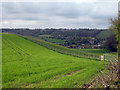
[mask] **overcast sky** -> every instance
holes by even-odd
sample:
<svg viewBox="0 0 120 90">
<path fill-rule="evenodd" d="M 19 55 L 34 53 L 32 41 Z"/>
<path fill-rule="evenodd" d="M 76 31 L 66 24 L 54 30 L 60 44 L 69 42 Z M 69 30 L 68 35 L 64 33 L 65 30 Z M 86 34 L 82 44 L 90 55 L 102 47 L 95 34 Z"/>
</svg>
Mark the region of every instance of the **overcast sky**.
<svg viewBox="0 0 120 90">
<path fill-rule="evenodd" d="M 68 2 L 5 2 L 3 3 L 2 1 L 2 26 L 8 28 L 8 27 L 13 28 L 108 28 L 110 20 L 110 18 L 114 18 L 117 16 L 118 10 L 118 1 L 116 0 L 110 0 L 106 1 L 96 0 L 98 1 L 91 0 L 91 2 L 81 2 L 77 0 L 78 1 Z"/>
</svg>

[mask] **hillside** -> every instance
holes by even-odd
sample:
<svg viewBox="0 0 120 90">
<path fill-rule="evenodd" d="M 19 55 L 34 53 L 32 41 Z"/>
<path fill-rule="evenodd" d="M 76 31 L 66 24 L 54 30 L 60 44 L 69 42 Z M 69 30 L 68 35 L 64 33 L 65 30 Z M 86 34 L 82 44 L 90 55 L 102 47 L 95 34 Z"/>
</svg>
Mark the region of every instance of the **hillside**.
<svg viewBox="0 0 120 90">
<path fill-rule="evenodd" d="M 38 88 L 51 88 L 55 87 L 54 88 L 60 87 L 58 88 L 68 88 L 66 87 L 72 88 L 81 87 L 84 83 L 89 81 L 90 79 L 91 78 L 95 76 L 99 70 L 101 70 L 104 66 L 104 62 L 97 61 L 83 58 L 79 58 L 67 55 L 62 54 L 51 50 L 39 45 L 35 43 L 25 39 L 19 36 L 11 34 L 3 34 L 2 45 L 2 82 L 3 88 L 7 87 L 8 88 L 12 87 L 17 88 L 28 88 L 33 87 Z"/>
<path fill-rule="evenodd" d="M 97 33 L 96 38 L 101 39 L 105 39 L 114 34 L 113 31 L 109 30 L 107 31 L 101 31 L 98 35 Z"/>
<path fill-rule="evenodd" d="M 96 60 L 100 60 L 99 59 L 100 54 L 97 54 L 83 51 L 83 48 L 82 51 L 79 51 L 79 49 L 76 50 L 72 49 L 59 45 L 49 42 L 45 41 L 35 37 L 23 36 L 21 36 L 27 40 L 29 40 L 33 42 L 43 46 L 47 48 L 60 53 L 74 56 L 79 57 L 92 59 Z"/>
</svg>

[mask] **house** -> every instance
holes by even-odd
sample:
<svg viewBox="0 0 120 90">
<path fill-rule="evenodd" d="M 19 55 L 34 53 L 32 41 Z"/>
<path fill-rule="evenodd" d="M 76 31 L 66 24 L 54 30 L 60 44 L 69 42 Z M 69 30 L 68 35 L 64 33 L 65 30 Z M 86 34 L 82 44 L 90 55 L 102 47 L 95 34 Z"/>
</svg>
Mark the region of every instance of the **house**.
<svg viewBox="0 0 120 90">
<path fill-rule="evenodd" d="M 90 44 L 94 44 L 94 41 L 89 41 Z"/>
</svg>

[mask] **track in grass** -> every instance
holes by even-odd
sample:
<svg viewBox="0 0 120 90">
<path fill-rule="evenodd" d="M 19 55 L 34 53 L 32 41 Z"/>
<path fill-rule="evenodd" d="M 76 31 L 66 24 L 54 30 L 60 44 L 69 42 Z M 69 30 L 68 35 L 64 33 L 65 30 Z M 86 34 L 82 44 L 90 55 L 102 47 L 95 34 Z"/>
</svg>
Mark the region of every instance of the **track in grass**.
<svg viewBox="0 0 120 90">
<path fill-rule="evenodd" d="M 95 75 L 96 75 L 98 71 L 102 69 L 104 66 L 104 62 L 97 61 L 83 58 L 79 58 L 67 55 L 62 54 L 51 50 L 25 39 L 19 36 L 11 34 L 1 34 L 3 35 L 2 46 L 3 46 L 2 51 L 2 82 L 3 88 L 7 87 L 8 88 L 12 87 L 17 88 L 21 87 L 22 88 L 36 87 L 36 88 L 40 87 L 47 88 L 58 88 L 56 87 L 63 88 L 74 88 L 79 87 L 89 80 Z"/>
</svg>

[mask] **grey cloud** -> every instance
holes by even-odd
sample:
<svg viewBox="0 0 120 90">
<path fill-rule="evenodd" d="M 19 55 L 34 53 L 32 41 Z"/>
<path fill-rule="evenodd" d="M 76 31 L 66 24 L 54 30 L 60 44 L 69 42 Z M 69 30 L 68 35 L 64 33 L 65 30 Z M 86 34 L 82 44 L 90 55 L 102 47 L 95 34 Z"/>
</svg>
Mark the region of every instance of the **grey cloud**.
<svg viewBox="0 0 120 90">
<path fill-rule="evenodd" d="M 10 14 L 18 14 L 22 13 L 35 14 L 44 14 L 48 16 L 59 16 L 67 18 L 76 18 L 82 15 L 88 14 L 87 13 L 88 10 L 84 10 L 84 8 L 81 4 L 81 8 L 78 4 L 74 3 L 6 3 L 4 4 L 3 5 L 3 9 L 4 9 L 3 11 L 6 15 L 7 13 Z M 12 5 L 9 5 L 10 4 Z"/>
<path fill-rule="evenodd" d="M 81 26 L 85 26 L 87 27 L 93 25 L 93 27 L 97 26 L 98 27 L 107 27 L 109 23 L 109 18 L 114 17 L 116 16 L 117 12 L 117 3 L 113 2 L 101 2 L 89 3 L 84 3 L 66 2 L 68 3 L 63 2 L 59 3 L 53 2 L 39 2 L 41 3 L 31 2 L 27 3 L 23 2 L 19 3 L 20 2 L 15 3 L 15 2 L 13 3 L 3 3 L 2 7 L 3 13 L 2 15 L 3 21 L 18 20 L 23 20 L 23 25 L 24 23 L 24 21 L 34 21 L 36 22 L 38 26 L 42 24 L 42 26 L 47 27 L 47 25 L 52 27 L 53 26 L 58 26 L 58 27 L 62 25 L 70 26 L 74 26 L 78 27 Z M 78 18 L 82 17 L 82 20 Z M 37 25 L 33 25 L 31 26 L 35 26 Z M 85 19 L 87 18 L 88 20 Z"/>
</svg>

